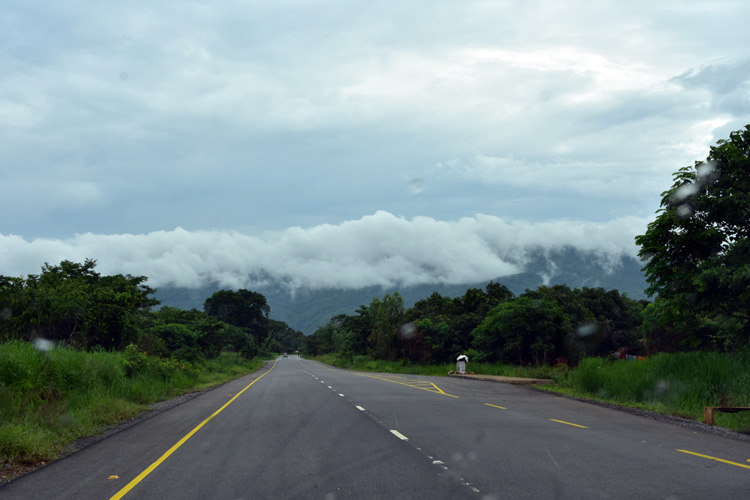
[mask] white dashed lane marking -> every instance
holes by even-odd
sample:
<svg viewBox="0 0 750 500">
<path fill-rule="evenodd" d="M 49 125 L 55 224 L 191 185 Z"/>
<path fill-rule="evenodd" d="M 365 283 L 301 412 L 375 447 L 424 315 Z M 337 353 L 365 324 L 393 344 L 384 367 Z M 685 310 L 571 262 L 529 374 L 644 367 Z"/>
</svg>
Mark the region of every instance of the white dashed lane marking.
<svg viewBox="0 0 750 500">
<path fill-rule="evenodd" d="M 433 465 L 436 465 L 445 471 L 450 470 L 443 461 L 436 459 L 428 455 L 427 458 L 431 460 Z M 469 488 L 476 493 L 480 493 L 480 490 L 461 477 L 459 480 L 462 485 Z M 409 438 L 405 436 L 398 431 L 390 428 L 390 432 L 401 440 L 405 441 L 409 441 Z M 367 410 L 363 407 L 359 405 L 352 405 L 359 410 L 367 413 Z M 383 422 L 368 413 L 368 415 L 381 425 L 385 426 Z M 307 373 L 312 377 L 324 384 L 326 383 L 313 375 L 309 373 Z M 327 387 L 335 392 L 332 386 L 327 386 Z M 339 396 L 344 397 L 346 396 L 343 394 L 339 393 Z M 504 409 L 506 408 L 498 406 L 495 407 Z M 416 447 L 419 452 L 422 448 Z M 488 405 L 489 406 L 496 406 L 494 405 Z"/>
<path fill-rule="evenodd" d="M 390 432 L 400 439 L 406 441 L 408 441 L 408 438 L 396 430 L 390 430 Z"/>
</svg>

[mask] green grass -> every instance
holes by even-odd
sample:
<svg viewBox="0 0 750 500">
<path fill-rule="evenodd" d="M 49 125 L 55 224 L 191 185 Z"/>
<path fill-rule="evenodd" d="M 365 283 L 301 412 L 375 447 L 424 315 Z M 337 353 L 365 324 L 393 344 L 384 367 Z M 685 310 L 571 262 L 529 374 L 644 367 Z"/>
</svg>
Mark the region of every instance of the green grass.
<svg viewBox="0 0 750 500">
<path fill-rule="evenodd" d="M 442 376 L 446 376 L 449 371 L 455 371 L 456 367 L 455 363 L 426 365 L 410 363 L 406 361 L 392 361 L 374 360 L 367 356 L 355 356 L 350 359 L 330 354 L 326 354 L 311 358 L 333 366 L 367 372 L 392 373 Z M 554 368 L 549 366 L 525 367 L 504 364 L 476 363 L 467 364 L 467 370 L 480 374 L 528 378 L 553 378 L 555 374 L 567 370 L 564 368 Z"/>
<path fill-rule="evenodd" d="M 555 380 L 555 384 L 538 387 L 552 392 L 622 405 L 702 421 L 704 407 L 724 405 L 750 407 L 750 352 L 727 354 L 704 352 L 661 354 L 639 361 L 614 361 L 601 358 L 589 358 L 582 360 L 577 368 L 543 366 L 537 367 L 521 367 L 510 365 L 469 362 L 467 369 L 479 374 L 532 378 L 546 378 Z M 431 365 L 427 366 L 408 363 L 373 360 L 366 356 L 356 356 L 350 359 L 329 355 L 314 358 L 327 364 L 361 371 L 444 376 L 451 370 L 455 370 L 455 364 Z M 716 412 L 715 425 L 743 432 L 750 432 L 750 412 L 727 414 Z"/>
<path fill-rule="evenodd" d="M 704 406 L 750 406 L 750 352 L 727 354 L 704 352 L 691 352 L 687 353 L 660 354 L 639 362 L 613 361 L 600 358 L 583 359 L 577 368 L 555 379 L 557 384 L 546 389 L 574 396 L 589 398 L 702 421 Z M 750 432 L 750 412 L 728 414 L 716 413 L 715 425 L 743 432 Z"/>
<path fill-rule="evenodd" d="M 148 357 L 135 351 L 123 352 L 85 352 L 62 348 L 41 352 L 29 343 L 14 341 L 0 345 L 0 465 L 14 466 L 52 460 L 60 455 L 68 445 L 81 438 L 97 434 L 107 427 L 135 416 L 147 409 L 149 404 L 215 385 L 258 369 L 264 362 L 257 359 L 247 363 L 238 363 L 235 354 L 226 354 L 200 365 Z"/>
</svg>

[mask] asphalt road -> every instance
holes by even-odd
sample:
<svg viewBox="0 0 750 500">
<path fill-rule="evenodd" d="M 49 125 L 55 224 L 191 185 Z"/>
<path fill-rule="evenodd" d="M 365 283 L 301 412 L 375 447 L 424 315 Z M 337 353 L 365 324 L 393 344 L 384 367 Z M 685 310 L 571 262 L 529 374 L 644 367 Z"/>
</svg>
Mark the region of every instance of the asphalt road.
<svg viewBox="0 0 750 500">
<path fill-rule="evenodd" d="M 229 383 L 146 420 L 0 488 L 0 499 L 261 499 L 265 498 L 358 499 L 539 499 L 628 498 L 657 499 L 750 498 L 750 444 L 510 385 L 452 378 L 356 373 L 292 357 L 268 365 L 264 370 Z"/>
</svg>

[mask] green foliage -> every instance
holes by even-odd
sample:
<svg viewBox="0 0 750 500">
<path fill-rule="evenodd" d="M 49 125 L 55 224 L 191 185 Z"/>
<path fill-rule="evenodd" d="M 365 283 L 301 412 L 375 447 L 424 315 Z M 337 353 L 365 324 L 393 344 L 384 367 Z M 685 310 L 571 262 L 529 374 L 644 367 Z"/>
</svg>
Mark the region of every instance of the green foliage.
<svg viewBox="0 0 750 500">
<path fill-rule="evenodd" d="M 237 364 L 236 356 L 224 354 L 200 366 L 176 360 L 148 356 L 135 345 L 127 346 L 124 352 L 86 352 L 69 348 L 55 348 L 48 351 L 41 351 L 28 342 L 12 341 L 0 344 L 0 463 L 30 463 L 54 458 L 66 445 L 80 438 L 94 434 L 104 427 L 134 416 L 145 409 L 145 405 L 190 391 L 198 387 L 222 382 L 258 368 L 264 362 L 258 361 L 245 364 Z"/>
<path fill-rule="evenodd" d="M 404 314 L 404 304 L 401 296 L 397 291 L 393 295 L 387 294 L 381 299 L 377 298 L 373 300 L 369 307 L 370 315 L 372 319 L 372 332 L 368 340 L 371 350 L 377 358 L 386 359 L 395 359 L 398 355 L 398 330 L 402 323 L 402 319 Z"/>
<path fill-rule="evenodd" d="M 486 292 L 476 288 L 468 289 L 463 296 L 452 299 L 435 292 L 405 311 L 399 293 L 374 299 L 368 306 L 360 306 L 356 316 L 338 315 L 303 341 L 304 353 L 313 356 L 334 353 L 344 359 L 367 355 L 379 360 L 403 360 L 412 363 L 443 364 L 454 363 L 457 356 L 473 349 L 472 358 L 478 360 L 506 360 L 510 362 L 546 364 L 561 356 L 574 361 L 585 355 L 607 355 L 623 346 L 634 352 L 642 350 L 640 327 L 644 303 L 634 301 L 616 291 L 584 288 L 580 290 L 561 285 L 528 291 L 516 300 L 504 285 L 489 283 Z"/>
<path fill-rule="evenodd" d="M 547 299 L 533 299 L 529 297 L 521 297 L 513 301 L 502 303 L 492 309 L 480 326 L 475 329 L 475 346 L 479 351 L 489 354 L 488 361 L 512 361 L 521 364 L 533 363 L 537 365 L 549 362 L 561 355 L 565 338 L 572 332 L 568 318 L 554 301 Z"/>
<path fill-rule="evenodd" d="M 20 339 L 27 340 L 39 337 L 54 341 L 63 341 L 71 345 L 87 348 L 119 349 L 137 339 L 138 325 L 153 305 L 159 303 L 150 297 L 154 290 L 145 285 L 146 278 L 127 275 L 103 276 L 94 271 L 96 262 L 88 258 L 82 265 L 65 260 L 56 267 L 45 263 L 40 275 L 31 275 L 25 279 L 0 277 L 0 310 L 5 311 L 0 316 L 0 340 Z"/>
<path fill-rule="evenodd" d="M 729 140 L 720 140 L 712 148 L 706 162 L 696 162 L 695 167 L 684 167 L 674 174 L 674 185 L 662 197 L 656 220 L 649 225 L 645 234 L 636 237 L 636 242 L 641 246 L 640 255 L 647 262 L 644 269 L 649 286 L 647 293 L 657 296 L 664 303 L 659 309 L 658 323 L 684 332 L 684 340 L 691 347 L 735 349 L 750 342 L 750 124 L 731 134 Z M 717 346 L 716 335 L 724 338 Z M 710 317 L 712 324 L 705 322 Z"/>
<path fill-rule="evenodd" d="M 158 302 L 150 297 L 155 291 L 145 285 L 146 278 L 120 275 L 103 276 L 95 271 L 96 261 L 87 260 L 82 264 L 64 261 L 57 266 L 43 265 L 41 274 L 22 278 L 0 277 L 0 342 L 14 339 L 29 340 L 39 338 L 79 348 L 89 349 L 120 350 L 133 343 L 148 356 L 170 357 L 196 364 L 217 357 L 223 350 L 232 350 L 242 359 L 249 360 L 259 354 L 262 348 L 274 347 L 281 351 L 298 350 L 302 340 L 302 334 L 291 329 L 285 323 L 267 319 L 268 309 L 264 295 L 246 290 L 217 292 L 205 302 L 206 312 L 195 310 L 186 311 L 169 307 L 150 311 Z"/>
<path fill-rule="evenodd" d="M 246 329 L 254 337 L 256 344 L 261 345 L 268 333 L 268 316 L 270 309 L 263 294 L 243 289 L 235 291 L 223 290 L 215 293 L 204 302 L 204 311 L 209 315 L 233 326 Z"/>
<path fill-rule="evenodd" d="M 169 352 L 177 359 L 187 361 L 193 363 L 199 363 L 204 360 L 202 352 L 198 343 L 198 334 L 186 325 L 175 323 L 156 325 L 150 329 L 150 333 L 161 339 Z"/>
<path fill-rule="evenodd" d="M 293 329 L 283 322 L 269 319 L 268 324 L 268 336 L 264 346 L 266 350 L 273 352 L 298 352 L 302 347 L 303 341 L 305 337 L 303 333 Z"/>
<path fill-rule="evenodd" d="M 704 406 L 728 405 L 733 406 L 750 406 L 750 373 L 746 370 L 750 363 L 750 352 L 744 351 L 733 354 L 723 354 L 711 352 L 662 353 L 637 362 L 613 361 L 601 358 L 589 358 L 582 360 L 578 367 L 557 380 L 561 392 L 634 406 L 693 419 L 702 420 Z M 719 425 L 745 431 L 750 431 L 750 414 L 721 415 Z"/>
</svg>

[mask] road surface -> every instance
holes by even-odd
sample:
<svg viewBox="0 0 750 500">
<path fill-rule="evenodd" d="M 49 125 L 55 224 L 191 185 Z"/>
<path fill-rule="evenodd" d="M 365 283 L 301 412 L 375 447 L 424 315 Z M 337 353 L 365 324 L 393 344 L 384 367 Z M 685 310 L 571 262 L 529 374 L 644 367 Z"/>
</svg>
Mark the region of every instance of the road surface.
<svg viewBox="0 0 750 500">
<path fill-rule="evenodd" d="M 64 459 L 51 464 L 0 488 L 0 499 L 228 499 L 488 499 L 657 499 L 750 498 L 750 443 L 712 435 L 516 386 L 455 378 L 360 373 L 337 369 L 293 356 L 270 363 L 263 370 L 231 382 L 141 422 Z"/>
</svg>

